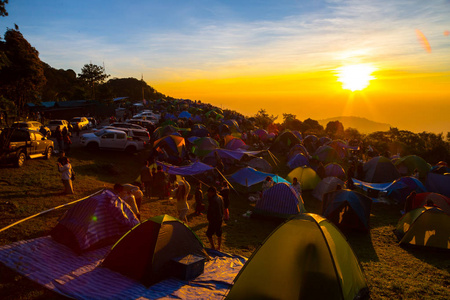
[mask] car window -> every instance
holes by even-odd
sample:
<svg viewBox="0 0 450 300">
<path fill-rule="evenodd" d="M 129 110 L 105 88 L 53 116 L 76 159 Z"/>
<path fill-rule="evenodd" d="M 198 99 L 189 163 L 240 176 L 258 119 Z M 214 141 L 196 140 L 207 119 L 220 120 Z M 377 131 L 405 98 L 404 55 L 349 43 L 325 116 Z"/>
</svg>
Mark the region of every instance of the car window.
<svg viewBox="0 0 450 300">
<path fill-rule="evenodd" d="M 148 137 L 146 136 L 148 136 L 147 133 L 138 131 L 133 131 L 134 136 Z"/>
<path fill-rule="evenodd" d="M 102 137 L 102 139 L 114 139 L 114 133 L 105 133 Z"/>
<path fill-rule="evenodd" d="M 34 133 L 30 133 L 30 139 L 31 141 L 35 141 L 36 139 L 35 134 Z"/>
<path fill-rule="evenodd" d="M 36 140 L 42 140 L 43 137 L 44 139 L 44 137 L 41 133 L 37 132 L 35 133 L 34 133 L 36 137 Z"/>
<path fill-rule="evenodd" d="M 13 142 L 28 141 L 30 139 L 29 136 L 28 132 L 20 130 L 15 130 L 17 131 L 14 131 L 11 137 L 10 141 Z"/>
<path fill-rule="evenodd" d="M 116 135 L 117 139 L 126 139 L 126 134 L 124 133 L 117 133 Z"/>
</svg>

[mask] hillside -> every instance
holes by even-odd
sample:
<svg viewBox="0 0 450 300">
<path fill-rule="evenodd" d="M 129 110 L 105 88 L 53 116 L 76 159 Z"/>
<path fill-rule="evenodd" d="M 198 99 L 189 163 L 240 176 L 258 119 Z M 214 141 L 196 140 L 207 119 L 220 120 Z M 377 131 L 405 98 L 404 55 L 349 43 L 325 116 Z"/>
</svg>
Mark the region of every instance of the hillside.
<svg viewBox="0 0 450 300">
<path fill-rule="evenodd" d="M 345 129 L 350 127 L 355 128 L 361 133 L 369 133 L 377 131 L 388 131 L 391 126 L 390 124 L 375 122 L 364 118 L 352 116 L 339 116 L 341 117 L 336 117 L 320 120 L 317 121 L 323 126 L 326 127 L 327 123 L 331 121 L 336 121 L 336 120 L 340 121 L 343 125 Z"/>
</svg>

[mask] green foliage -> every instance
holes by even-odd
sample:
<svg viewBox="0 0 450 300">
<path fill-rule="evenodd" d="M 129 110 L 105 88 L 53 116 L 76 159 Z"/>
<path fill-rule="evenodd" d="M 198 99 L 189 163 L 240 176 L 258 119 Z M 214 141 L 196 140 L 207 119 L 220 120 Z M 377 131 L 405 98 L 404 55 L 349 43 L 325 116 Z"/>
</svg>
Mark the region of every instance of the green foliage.
<svg viewBox="0 0 450 300">
<path fill-rule="evenodd" d="M 301 131 L 303 136 L 310 134 L 322 135 L 324 131 L 324 129 L 322 125 L 320 125 L 318 121 L 309 118 L 305 120 L 304 120 L 301 127 Z"/>
<path fill-rule="evenodd" d="M 8 16 L 8 12 L 6 10 L 5 5 L 8 4 L 8 0 L 0 0 L 0 16 L 4 17 L 7 16 Z"/>
<path fill-rule="evenodd" d="M 267 128 L 269 125 L 274 123 L 274 122 L 278 117 L 279 116 L 270 115 L 267 113 L 265 109 L 260 109 L 256 115 L 254 117 L 255 121 L 255 125 L 260 128 L 267 129 Z"/>
<path fill-rule="evenodd" d="M 28 42 L 18 30 L 8 29 L 4 37 L 5 41 L 0 42 L 0 52 L 4 54 L 9 63 L 0 70 L 0 94 L 14 102 L 19 111 L 23 111 L 24 106 L 26 102 L 30 102 L 35 103 L 39 102 L 40 92 L 46 81 L 44 74 L 43 64 L 39 58 L 39 54 L 37 50 L 28 43 Z"/>
<path fill-rule="evenodd" d="M 362 135 L 357 129 L 349 127 L 350 128 L 345 129 L 344 132 L 344 138 L 348 140 L 360 140 L 362 139 Z"/>
<path fill-rule="evenodd" d="M 106 85 L 111 93 L 113 98 L 117 97 L 128 96 L 131 101 L 141 101 L 143 97 L 147 100 L 155 100 L 167 97 L 163 94 L 158 92 L 152 87 L 143 81 L 135 78 L 113 78 L 103 85 Z"/>
<path fill-rule="evenodd" d="M 96 65 L 95 65 L 91 63 L 89 64 L 85 64 L 81 70 L 81 74 L 78 74 L 79 78 L 92 88 L 92 99 L 95 99 L 95 85 L 98 84 L 103 83 L 110 75 L 106 74 L 105 71 L 104 67 Z"/>
<path fill-rule="evenodd" d="M 344 127 L 342 123 L 340 121 L 336 120 L 337 121 L 331 121 L 327 123 L 325 131 L 330 137 L 334 139 L 339 138 L 343 138 L 344 134 Z"/>
<path fill-rule="evenodd" d="M 301 128 L 302 122 L 295 117 L 297 116 L 289 113 L 283 113 L 283 119 L 284 121 L 282 125 L 285 129 L 296 130 L 301 130 Z"/>
<path fill-rule="evenodd" d="M 66 70 L 60 69 L 55 69 L 44 62 L 44 74 L 47 80 L 42 92 L 42 101 L 54 101 L 75 100 L 79 100 L 86 99 L 86 92 L 82 82 L 77 78 L 76 72 L 70 69 Z"/>
</svg>

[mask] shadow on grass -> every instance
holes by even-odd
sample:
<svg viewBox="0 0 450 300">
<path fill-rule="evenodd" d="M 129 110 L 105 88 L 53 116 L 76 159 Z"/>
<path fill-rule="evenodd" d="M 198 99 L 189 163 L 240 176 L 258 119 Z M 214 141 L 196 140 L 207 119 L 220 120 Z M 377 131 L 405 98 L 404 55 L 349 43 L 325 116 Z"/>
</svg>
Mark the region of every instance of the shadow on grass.
<svg viewBox="0 0 450 300">
<path fill-rule="evenodd" d="M 131 183 L 139 176 L 140 170 L 148 156 L 148 149 L 135 154 L 129 154 L 124 152 L 116 151 L 99 150 L 97 151 L 88 151 L 85 149 L 79 148 L 70 153 L 70 155 L 75 173 L 79 175 L 94 176 L 99 180 L 111 183 L 119 182 L 124 183 Z"/>
<path fill-rule="evenodd" d="M 345 231 L 343 232 L 352 248 L 358 258 L 360 262 L 379 262 L 379 258 L 374 248 L 372 239 L 372 235 L 370 233 Z"/>
<path fill-rule="evenodd" d="M 401 245 L 402 248 L 418 259 L 441 270 L 445 270 L 450 273 L 450 250 L 429 247 L 410 245 Z"/>
</svg>

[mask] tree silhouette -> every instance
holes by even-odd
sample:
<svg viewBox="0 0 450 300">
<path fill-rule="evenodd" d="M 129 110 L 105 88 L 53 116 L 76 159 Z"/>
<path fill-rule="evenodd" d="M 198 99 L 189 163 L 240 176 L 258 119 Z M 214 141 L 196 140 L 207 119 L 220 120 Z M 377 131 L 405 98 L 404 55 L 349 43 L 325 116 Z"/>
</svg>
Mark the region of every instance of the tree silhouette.
<svg viewBox="0 0 450 300">
<path fill-rule="evenodd" d="M 13 101 L 19 111 L 23 111 L 24 106 L 26 102 L 30 102 L 35 103 L 40 102 L 40 92 L 46 81 L 43 68 L 43 64 L 39 58 L 39 54 L 37 50 L 29 44 L 29 43 L 18 30 L 8 29 L 5 34 L 4 41 L 0 41 L 0 52 L 3 52 L 9 62 L 0 69 L 0 94 L 6 98 Z"/>
<path fill-rule="evenodd" d="M 106 74 L 105 71 L 104 67 L 100 66 L 91 63 L 89 64 L 85 64 L 83 68 L 81 69 L 81 73 L 77 75 L 80 77 L 78 78 L 86 82 L 88 86 L 89 86 L 93 89 L 92 90 L 91 98 L 95 100 L 95 85 L 98 84 L 103 83 L 110 75 Z"/>
</svg>

